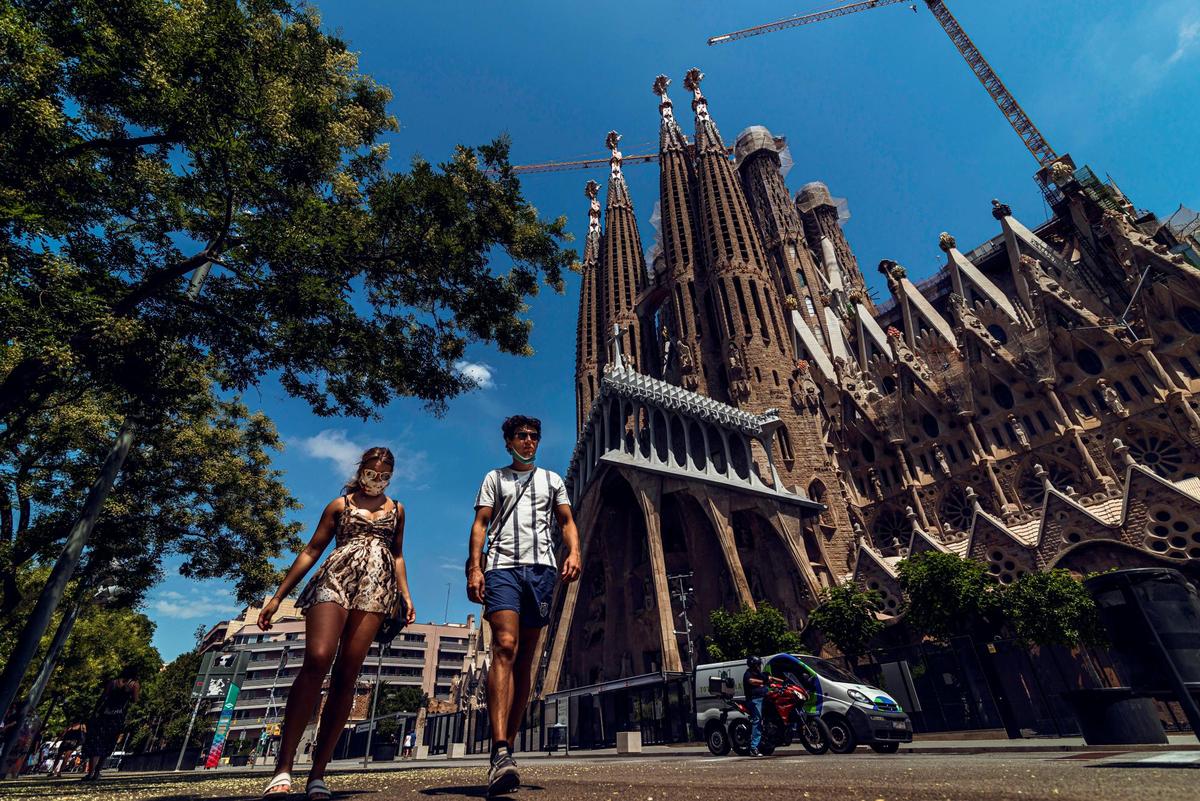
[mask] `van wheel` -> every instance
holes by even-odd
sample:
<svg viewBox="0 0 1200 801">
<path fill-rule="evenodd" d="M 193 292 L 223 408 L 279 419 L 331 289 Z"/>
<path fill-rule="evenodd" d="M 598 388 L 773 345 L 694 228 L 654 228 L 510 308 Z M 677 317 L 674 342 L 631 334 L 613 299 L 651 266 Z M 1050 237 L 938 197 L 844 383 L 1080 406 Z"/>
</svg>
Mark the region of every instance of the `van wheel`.
<svg viewBox="0 0 1200 801">
<path fill-rule="evenodd" d="M 713 722 L 708 725 L 706 732 L 706 742 L 709 749 L 712 754 L 718 756 L 723 756 L 729 753 L 731 747 L 730 738 L 723 725 L 718 722 Z"/>
<path fill-rule="evenodd" d="M 728 730 L 728 735 L 732 749 L 740 756 L 746 756 L 749 754 L 751 735 L 751 727 L 749 721 L 743 718 L 730 723 Z"/>
<path fill-rule="evenodd" d="M 870 747 L 877 753 L 882 754 L 893 754 L 897 753 L 900 745 L 898 742 L 878 742 L 876 743 L 872 743 Z"/>
<path fill-rule="evenodd" d="M 858 744 L 857 737 L 851 724 L 846 718 L 840 715 L 830 715 L 825 720 L 830 732 L 830 750 L 838 754 L 849 754 L 855 751 Z"/>
</svg>

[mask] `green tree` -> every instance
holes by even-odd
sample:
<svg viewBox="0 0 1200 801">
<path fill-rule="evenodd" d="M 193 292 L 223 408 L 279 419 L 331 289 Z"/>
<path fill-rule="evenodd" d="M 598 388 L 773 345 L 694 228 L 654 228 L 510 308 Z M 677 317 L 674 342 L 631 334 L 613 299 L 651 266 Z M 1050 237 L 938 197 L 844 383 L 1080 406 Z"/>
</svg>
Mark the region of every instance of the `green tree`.
<svg viewBox="0 0 1200 801">
<path fill-rule="evenodd" d="M 178 749 L 182 743 L 195 701 L 191 696 L 193 683 L 200 670 L 201 654 L 195 650 L 180 655 L 143 684 L 141 697 L 137 705 L 130 711 L 128 728 L 132 732 L 131 741 L 138 750 Z M 198 715 L 189 745 L 202 746 L 211 732 L 210 719 Z"/>
<path fill-rule="evenodd" d="M 1021 737 L 1017 719 L 996 665 L 991 642 L 1004 631 L 1004 589 L 989 576 L 984 565 L 979 561 L 961 558 L 955 554 L 938 551 L 926 551 L 903 560 L 897 566 L 899 582 L 907 598 L 904 607 L 906 621 L 916 632 L 944 642 L 955 636 L 968 636 L 1006 732 L 1010 738 Z"/>
<path fill-rule="evenodd" d="M 105 683 L 118 676 L 127 666 L 135 669 L 138 680 L 144 684 L 157 676 L 162 664 L 160 655 L 150 642 L 156 626 L 146 615 L 123 608 L 90 606 L 83 609 L 57 663 L 49 684 L 49 693 L 55 702 L 55 708 L 47 723 L 57 727 L 76 721 L 86 720 L 93 711 Z"/>
<path fill-rule="evenodd" d="M 10 439 L 24 433 L 24 422 L 73 382 L 107 388 L 145 409 L 172 408 L 197 390 L 192 365 L 206 361 L 224 390 L 243 390 L 270 373 L 318 414 L 368 416 L 395 396 L 416 396 L 436 409 L 474 384 L 454 366 L 471 341 L 493 342 L 506 353 L 529 354 L 525 299 L 538 291 L 538 277 L 561 292 L 563 270 L 575 260 L 562 218 L 546 223 L 522 195 L 503 138 L 475 150 L 464 146 L 437 168 L 417 157 L 407 173 L 389 173 L 387 148 L 378 137 L 398 127 L 388 110 L 389 91 L 358 71 L 357 58 L 338 37 L 323 32 L 315 9 L 275 0 L 170 3 L 148 0 L 117 3 L 15 0 L 0 7 L 0 116 L 7 130 L 0 143 L 0 317 L 0 418 Z M 213 270 L 200 297 L 186 297 L 184 279 L 209 263 Z M 508 272 L 494 273 L 491 260 L 507 256 Z"/>
<path fill-rule="evenodd" d="M 399 712 L 415 712 L 428 704 L 428 696 L 420 687 L 385 685 L 381 690 L 377 704 L 377 716 Z"/>
<path fill-rule="evenodd" d="M 109 581 L 122 587 L 122 600 L 134 606 L 161 577 L 164 558 L 180 558 L 182 575 L 196 579 L 225 578 L 234 581 L 241 602 L 254 602 L 278 578 L 270 560 L 298 546 L 298 524 L 284 518 L 299 505 L 283 485 L 281 473 L 271 468 L 271 454 L 282 446 L 273 425 L 263 415 L 250 413 L 240 401 L 220 399 L 206 392 L 189 397 L 178 413 L 162 416 L 154 427 L 147 427 L 142 447 L 131 453 L 122 476 L 98 519 L 90 558 L 77 577 L 84 580 L 93 570 L 104 569 Z M 113 401 L 90 391 L 68 403 L 51 407 L 30 419 L 30 440 L 16 449 L 11 463 L 0 465 L 0 498 L 17 512 L 0 519 L 0 623 L 11 623 L 25 596 L 17 583 L 22 571 L 53 559 L 60 551 L 73 514 L 104 457 L 119 419 Z"/>
<path fill-rule="evenodd" d="M 906 622 L 918 632 L 943 642 L 953 636 L 969 634 L 989 638 L 998 632 L 1003 619 L 1001 587 L 990 577 L 981 562 L 959 558 L 956 554 L 937 551 L 926 551 L 903 560 L 897 566 L 899 583 L 906 596 L 904 611 Z"/>
<path fill-rule="evenodd" d="M 739 611 L 731 613 L 723 609 L 715 609 L 709 614 L 713 635 L 705 640 L 708 658 L 713 661 L 723 661 L 741 659 L 751 655 L 767 655 L 779 652 L 794 652 L 801 649 L 800 635 L 790 629 L 782 613 L 766 602 L 759 602 L 756 609 L 742 607 Z"/>
<path fill-rule="evenodd" d="M 866 651 L 871 641 L 884 627 L 876 614 L 880 607 L 881 598 L 878 592 L 864 590 L 851 580 L 840 585 L 827 588 L 821 593 L 821 603 L 810 613 L 809 624 L 822 633 L 827 640 L 836 646 L 853 666 Z"/>
<path fill-rule="evenodd" d="M 1089 645 L 1103 644 L 1107 639 L 1093 599 L 1080 581 L 1067 570 L 1055 569 L 1050 571 L 1027 573 L 1007 587 L 1003 593 L 1003 610 L 1015 636 L 1027 645 L 1060 645 L 1070 647 L 1082 644 Z"/>
</svg>

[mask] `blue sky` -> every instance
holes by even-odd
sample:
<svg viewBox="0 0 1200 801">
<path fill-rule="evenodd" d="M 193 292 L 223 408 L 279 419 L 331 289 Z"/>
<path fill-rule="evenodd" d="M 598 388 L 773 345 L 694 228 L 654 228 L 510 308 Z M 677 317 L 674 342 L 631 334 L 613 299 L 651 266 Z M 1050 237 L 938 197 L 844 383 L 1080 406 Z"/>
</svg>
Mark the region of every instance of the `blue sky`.
<svg viewBox="0 0 1200 801">
<path fill-rule="evenodd" d="M 658 114 L 650 86 L 657 73 L 668 74 L 683 130 L 693 127 L 681 77 L 692 65 L 703 68 L 711 112 L 728 142 L 748 125 L 761 124 L 788 138 L 795 165 L 787 179 L 792 189 L 822 179 L 851 209 L 846 231 L 870 283 L 882 299 L 888 293 L 873 265 L 890 257 L 920 280 L 942 264 L 937 234 L 951 231 L 964 251 L 999 232 L 989 213 L 991 197 L 1003 199 L 1030 226 L 1047 215 L 1031 177 L 1037 166 L 924 6 L 914 15 L 905 4 L 716 47 L 705 45 L 708 36 L 837 4 L 806 0 L 793 4 L 754 0 L 733 3 L 657 2 L 540 2 L 430 4 L 329 0 L 319 5 L 327 28 L 338 31 L 361 56 L 361 68 L 392 89 L 400 131 L 390 137 L 394 169 L 403 169 L 413 154 L 444 161 L 456 143 L 476 144 L 508 131 L 516 164 L 604 155 L 604 135 L 616 128 L 626 154 L 655 149 Z M 1200 4 L 1193 0 L 957 0 L 948 5 L 1054 147 L 1116 180 L 1137 206 L 1168 216 L 1181 203 L 1200 208 Z M 485 471 L 505 461 L 498 425 L 511 412 L 541 416 L 546 428 L 539 464 L 565 474 L 574 438 L 573 360 L 578 277 L 571 275 L 564 297 L 547 291 L 530 303 L 535 357 L 520 360 L 477 345 L 468 355 L 483 385 L 436 419 L 411 402 L 394 402 L 376 422 L 317 418 L 271 383 L 244 398 L 271 415 L 288 444 L 276 461 L 304 508 L 297 515 L 309 535 L 325 503 L 336 495 L 352 458 L 365 447 L 385 443 L 401 458 L 390 492 L 408 507 L 406 557 L 419 621 L 442 621 L 450 583 L 449 620 L 479 611 L 465 597 L 461 571 L 477 485 Z M 145 609 L 158 624 L 155 643 L 167 660 L 191 646 L 191 631 L 240 611 L 225 585 L 215 582 L 199 584 L 171 575 L 149 598 Z M 547 218 L 565 213 L 580 246 L 587 223 L 583 186 L 590 177 L 604 183 L 606 170 L 530 175 L 523 181 L 527 195 Z M 647 249 L 654 239 L 648 220 L 657 197 L 657 169 L 649 164 L 626 170 Z"/>
</svg>

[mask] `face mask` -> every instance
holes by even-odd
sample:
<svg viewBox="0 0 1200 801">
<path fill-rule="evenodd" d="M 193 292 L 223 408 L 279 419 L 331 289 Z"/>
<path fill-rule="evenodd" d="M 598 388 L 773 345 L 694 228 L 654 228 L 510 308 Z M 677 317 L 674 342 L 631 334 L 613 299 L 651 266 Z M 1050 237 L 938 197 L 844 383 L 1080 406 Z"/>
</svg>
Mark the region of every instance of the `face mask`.
<svg viewBox="0 0 1200 801">
<path fill-rule="evenodd" d="M 536 452 L 528 458 L 524 457 L 514 449 L 510 447 L 508 451 L 516 461 L 522 464 L 531 464 L 535 462 L 536 458 Z"/>
<path fill-rule="evenodd" d="M 389 485 L 391 477 L 391 473 L 384 473 L 380 474 L 373 470 L 366 469 L 361 472 L 359 479 L 359 486 L 366 495 L 371 496 L 376 496 L 382 493 L 385 488 Z"/>
</svg>

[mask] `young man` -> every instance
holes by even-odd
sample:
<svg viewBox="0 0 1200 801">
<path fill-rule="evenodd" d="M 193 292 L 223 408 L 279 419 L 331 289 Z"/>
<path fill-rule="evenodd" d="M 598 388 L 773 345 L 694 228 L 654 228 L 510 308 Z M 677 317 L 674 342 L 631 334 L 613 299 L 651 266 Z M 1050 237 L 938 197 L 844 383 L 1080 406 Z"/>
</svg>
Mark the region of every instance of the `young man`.
<svg viewBox="0 0 1200 801">
<path fill-rule="evenodd" d="M 564 482 L 557 474 L 534 465 L 541 434 L 540 420 L 518 415 L 505 420 L 501 429 L 512 464 L 488 473 L 477 495 L 467 565 L 467 591 L 470 601 L 484 604 L 484 616 L 492 627 L 492 659 L 487 680 L 488 710 L 494 740 L 488 777 L 489 795 L 512 792 L 521 782 L 511 745 L 517 735 L 528 699 L 539 638 L 550 617 L 552 597 L 557 579 L 569 584 L 580 576 L 581 567 L 579 541 Z M 552 514 L 558 521 L 566 554 L 558 567 L 552 535 Z"/>
<path fill-rule="evenodd" d="M 747 658 L 747 669 L 743 675 L 743 685 L 744 693 L 749 705 L 751 724 L 750 756 L 757 757 L 761 755 L 758 749 L 761 742 L 762 730 L 763 702 L 767 694 L 766 677 L 762 670 L 762 659 L 753 655 Z"/>
</svg>

